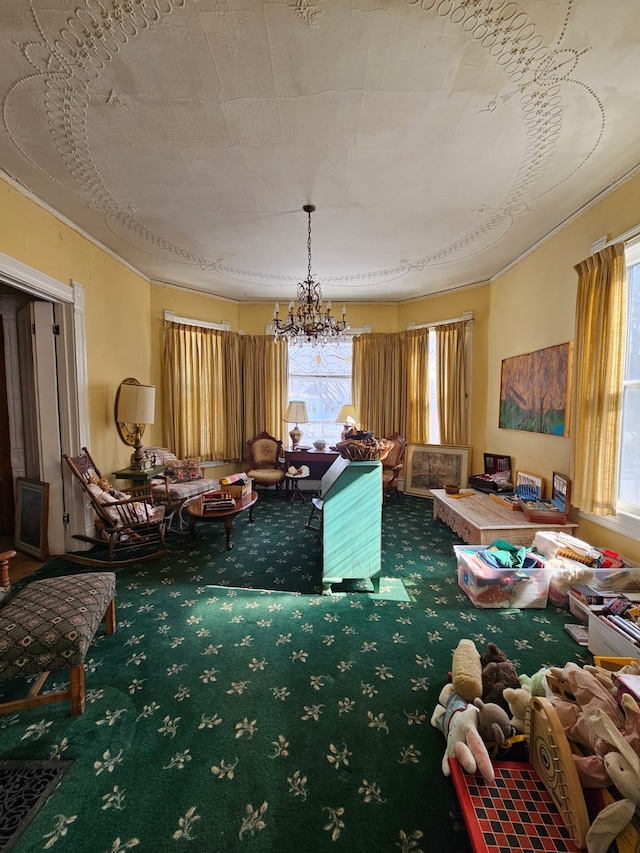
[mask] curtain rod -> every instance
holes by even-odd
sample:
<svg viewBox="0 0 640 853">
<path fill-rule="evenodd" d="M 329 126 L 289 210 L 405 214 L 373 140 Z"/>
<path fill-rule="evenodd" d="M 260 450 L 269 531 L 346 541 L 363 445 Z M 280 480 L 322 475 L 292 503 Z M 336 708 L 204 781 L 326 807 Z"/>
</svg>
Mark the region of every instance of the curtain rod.
<svg viewBox="0 0 640 853">
<path fill-rule="evenodd" d="M 474 319 L 473 311 L 466 311 L 459 317 L 422 324 L 408 323 L 407 326 L 407 330 L 411 330 L 425 328 L 434 328 L 441 325 L 464 321 L 468 322 Z"/>
<path fill-rule="evenodd" d="M 230 331 L 231 327 L 230 322 L 226 321 L 219 323 L 214 323 L 176 316 L 175 312 L 165 309 L 163 313 L 165 321 L 217 330 Z"/>
</svg>

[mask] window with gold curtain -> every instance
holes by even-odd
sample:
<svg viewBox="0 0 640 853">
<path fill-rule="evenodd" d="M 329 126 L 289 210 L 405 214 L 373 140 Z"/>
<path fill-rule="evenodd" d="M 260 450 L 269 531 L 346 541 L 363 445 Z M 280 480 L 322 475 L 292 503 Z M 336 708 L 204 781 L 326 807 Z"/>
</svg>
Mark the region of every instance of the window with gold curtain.
<svg viewBox="0 0 640 853">
<path fill-rule="evenodd" d="M 571 459 L 572 485 L 572 504 L 583 511 L 599 516 L 616 514 L 618 455 L 626 318 L 626 273 L 623 243 L 618 243 L 605 248 L 574 267 L 578 275 L 575 328 Z"/>
<path fill-rule="evenodd" d="M 375 333 L 355 336 L 353 340 L 353 363 L 352 382 L 354 403 L 362 429 L 370 430 L 379 436 L 389 436 L 397 431 L 408 441 L 414 443 L 428 443 L 429 403 L 429 362 L 428 329 L 421 329 L 397 333 Z"/>
<path fill-rule="evenodd" d="M 434 328 L 437 344 L 437 392 L 440 433 L 440 442 L 445 445 L 467 446 L 469 442 L 468 430 L 467 377 L 467 320 L 439 325 Z"/>
<path fill-rule="evenodd" d="M 271 336 L 248 336 L 181 323 L 165 322 L 164 370 L 163 375 L 163 422 L 167 445 L 180 458 L 193 455 L 214 459 L 241 459 L 247 457 L 246 441 L 265 429 L 279 438 L 283 432 L 282 415 L 286 401 L 288 365 L 288 351 L 285 343 L 273 341 Z"/>
</svg>

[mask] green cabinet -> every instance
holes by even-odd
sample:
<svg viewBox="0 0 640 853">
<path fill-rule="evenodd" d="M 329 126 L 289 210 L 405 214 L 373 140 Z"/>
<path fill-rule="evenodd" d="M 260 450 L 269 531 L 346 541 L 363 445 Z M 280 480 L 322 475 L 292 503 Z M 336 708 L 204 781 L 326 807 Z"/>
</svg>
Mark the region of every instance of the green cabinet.
<svg viewBox="0 0 640 853">
<path fill-rule="evenodd" d="M 378 589 L 381 569 L 382 511 L 382 463 L 378 461 L 354 462 L 339 457 L 322 478 L 323 516 L 323 594 L 331 594 L 331 585 L 347 580 L 371 579 L 374 589 Z"/>
</svg>

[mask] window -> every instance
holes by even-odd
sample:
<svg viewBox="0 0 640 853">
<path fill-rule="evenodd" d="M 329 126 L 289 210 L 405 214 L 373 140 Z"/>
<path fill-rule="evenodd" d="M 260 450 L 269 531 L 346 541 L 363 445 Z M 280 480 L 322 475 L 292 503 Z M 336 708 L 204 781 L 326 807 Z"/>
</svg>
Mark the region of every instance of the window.
<svg viewBox="0 0 640 853">
<path fill-rule="evenodd" d="M 309 423 L 299 425 L 303 433 L 302 444 L 310 447 L 313 441 L 323 439 L 330 445 L 335 445 L 339 441 L 343 426 L 335 421 L 342 406 L 351 402 L 352 344 L 351 340 L 328 343 L 319 348 L 308 344 L 289 346 L 289 400 L 303 400 L 306 404 Z"/>
<path fill-rule="evenodd" d="M 618 494 L 618 509 L 624 513 L 640 517 L 640 240 L 625 247 L 628 289 L 627 302 L 627 323 L 625 361 L 622 394 L 622 410 L 619 463 Z"/>
</svg>

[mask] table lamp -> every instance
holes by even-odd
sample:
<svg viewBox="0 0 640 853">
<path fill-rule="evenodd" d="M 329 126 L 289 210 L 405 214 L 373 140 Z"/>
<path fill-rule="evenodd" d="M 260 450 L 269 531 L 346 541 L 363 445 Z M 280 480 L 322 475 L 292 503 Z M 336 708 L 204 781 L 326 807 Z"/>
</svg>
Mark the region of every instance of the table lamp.
<svg viewBox="0 0 640 853">
<path fill-rule="evenodd" d="M 132 470 L 144 470 L 144 457 L 141 442 L 141 438 L 145 425 L 154 423 L 155 395 L 155 386 L 121 383 L 117 403 L 117 421 L 134 427 L 134 453 L 132 454 L 130 466 Z"/>
<path fill-rule="evenodd" d="M 291 440 L 292 451 L 297 449 L 302 436 L 298 423 L 307 423 L 308 419 L 305 401 L 294 400 L 289 402 L 283 420 L 290 423 L 295 423 L 295 427 L 289 433 Z"/>
<path fill-rule="evenodd" d="M 344 404 L 340 410 L 336 419 L 336 423 L 343 423 L 344 427 L 341 436 L 341 441 L 344 441 L 349 430 L 357 425 L 357 415 L 354 406 L 351 404 Z"/>
</svg>

